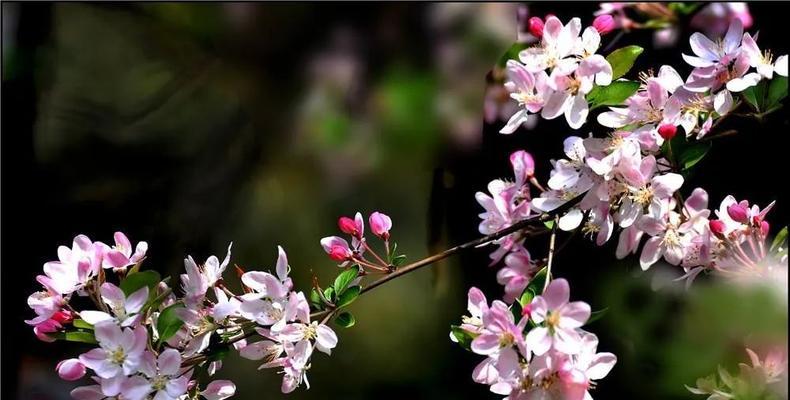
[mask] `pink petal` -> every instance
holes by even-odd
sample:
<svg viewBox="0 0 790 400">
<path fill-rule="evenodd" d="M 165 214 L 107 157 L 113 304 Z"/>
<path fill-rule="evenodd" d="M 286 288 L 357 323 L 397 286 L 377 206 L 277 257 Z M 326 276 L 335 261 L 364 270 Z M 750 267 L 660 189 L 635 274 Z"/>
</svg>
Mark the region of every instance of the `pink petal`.
<svg viewBox="0 0 790 400">
<path fill-rule="evenodd" d="M 561 315 L 559 326 L 566 328 L 578 328 L 584 325 L 591 315 L 591 310 L 589 304 L 579 301 L 566 304 L 560 311 Z"/>
<path fill-rule="evenodd" d="M 646 270 L 653 264 L 661 257 L 659 250 L 660 244 L 662 239 L 659 237 L 651 237 L 645 244 L 643 248 L 642 253 L 640 257 L 640 264 L 643 270 Z"/>
<path fill-rule="evenodd" d="M 493 334 L 489 333 L 483 333 L 474 339 L 471 344 L 471 348 L 474 353 L 483 355 L 487 355 L 492 354 L 499 350 L 499 339 L 498 335 Z"/>
<path fill-rule="evenodd" d="M 540 356 L 550 349 L 552 345 L 552 338 L 547 327 L 536 327 L 529 331 L 526 337 L 526 343 L 528 348 L 536 355 Z"/>
<path fill-rule="evenodd" d="M 569 293 L 570 291 L 568 282 L 564 278 L 559 278 L 551 281 L 541 297 L 543 297 L 549 310 L 556 310 L 567 303 L 569 300 Z"/>
</svg>

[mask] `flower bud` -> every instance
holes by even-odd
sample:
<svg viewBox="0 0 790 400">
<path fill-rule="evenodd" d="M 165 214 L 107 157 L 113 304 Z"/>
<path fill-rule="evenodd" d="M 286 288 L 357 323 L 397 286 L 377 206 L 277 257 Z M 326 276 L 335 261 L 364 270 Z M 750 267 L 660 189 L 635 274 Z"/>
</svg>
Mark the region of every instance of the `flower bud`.
<svg viewBox="0 0 790 400">
<path fill-rule="evenodd" d="M 513 168 L 517 183 L 524 183 L 534 175 L 535 167 L 535 163 L 533 158 L 527 151 L 520 150 L 510 154 L 510 161 Z"/>
<path fill-rule="evenodd" d="M 717 236 L 720 236 L 724 234 L 725 230 L 725 225 L 723 221 L 719 220 L 710 220 L 709 223 L 709 230 Z"/>
<path fill-rule="evenodd" d="M 528 22 L 528 27 L 531 34 L 538 38 L 542 38 L 543 34 L 544 22 L 541 18 L 537 17 L 531 17 Z"/>
<path fill-rule="evenodd" d="M 352 255 L 350 249 L 344 246 L 340 245 L 332 246 L 328 253 L 330 258 L 336 261 L 345 261 L 349 259 Z"/>
<path fill-rule="evenodd" d="M 86 373 L 86 369 L 84 365 L 77 359 L 72 358 L 65 360 L 59 362 L 56 367 L 59 376 L 63 379 L 69 381 L 74 381 L 79 379 L 83 377 Z"/>
<path fill-rule="evenodd" d="M 666 140 L 670 140 L 675 136 L 677 132 L 677 128 L 675 125 L 671 124 L 663 124 L 658 128 L 658 132 L 661 137 Z"/>
<path fill-rule="evenodd" d="M 370 227 L 374 234 L 384 240 L 389 240 L 389 231 L 392 227 L 392 222 L 390 217 L 382 213 L 378 212 L 375 212 L 370 215 L 369 219 Z"/>
<path fill-rule="evenodd" d="M 59 323 L 59 324 L 63 324 L 71 322 L 73 319 L 73 313 L 67 310 L 62 310 L 57 312 L 52 315 L 51 319 Z"/>
<path fill-rule="evenodd" d="M 616 24 L 613 17 L 607 14 L 599 16 L 595 18 L 592 25 L 601 35 L 606 34 L 610 32 L 615 29 Z"/>
<path fill-rule="evenodd" d="M 733 204 L 727 207 L 727 213 L 734 221 L 739 222 L 744 224 L 749 222 L 748 216 L 749 212 L 748 208 L 742 204 Z"/>
<path fill-rule="evenodd" d="M 56 332 L 62 327 L 56 320 L 50 319 L 39 324 L 34 327 L 34 333 L 39 340 L 46 342 L 54 342 L 55 339 L 46 334 Z"/>
<path fill-rule="evenodd" d="M 341 231 L 345 233 L 356 237 L 359 233 L 359 231 L 354 220 L 348 217 L 341 217 L 338 221 L 338 225 Z"/>
<path fill-rule="evenodd" d="M 761 221 L 760 226 L 761 232 L 763 237 L 765 237 L 769 234 L 770 230 L 770 226 L 768 222 L 766 221 Z"/>
<path fill-rule="evenodd" d="M 205 390 L 201 391 L 200 394 L 208 400 L 221 400 L 234 396 L 236 388 L 234 383 L 228 380 L 215 380 L 208 384 Z"/>
</svg>

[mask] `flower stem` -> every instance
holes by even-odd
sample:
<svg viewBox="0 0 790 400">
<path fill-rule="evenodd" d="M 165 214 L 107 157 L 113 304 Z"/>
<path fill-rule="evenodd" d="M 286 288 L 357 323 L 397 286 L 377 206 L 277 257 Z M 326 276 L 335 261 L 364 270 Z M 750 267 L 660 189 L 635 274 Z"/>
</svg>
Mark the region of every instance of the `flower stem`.
<svg viewBox="0 0 790 400">
<path fill-rule="evenodd" d="M 551 279 L 551 269 L 555 252 L 555 247 L 557 227 L 559 222 L 559 215 L 555 215 L 552 227 L 550 239 L 549 244 L 549 249 L 546 270 L 546 277 L 543 289 L 544 293 L 549 284 Z"/>
</svg>

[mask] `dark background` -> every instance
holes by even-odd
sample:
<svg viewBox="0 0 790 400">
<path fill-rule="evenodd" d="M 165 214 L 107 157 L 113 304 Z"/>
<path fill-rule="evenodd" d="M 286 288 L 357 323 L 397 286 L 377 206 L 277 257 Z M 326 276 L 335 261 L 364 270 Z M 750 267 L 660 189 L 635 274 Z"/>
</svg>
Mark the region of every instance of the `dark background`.
<svg viewBox="0 0 790 400">
<path fill-rule="evenodd" d="M 203 261 L 209 254 L 223 255 L 227 241 L 234 241 L 234 262 L 249 268 L 271 269 L 279 243 L 287 249 L 298 287 L 307 287 L 312 272 L 327 280 L 333 271 L 317 240 L 335 233 L 336 216 L 380 210 L 393 216 L 395 238 L 411 260 L 476 237 L 479 208 L 473 196 L 493 178 L 510 176 L 507 154 L 521 147 L 535 155 L 540 176 L 548 176 L 548 159 L 562 157 L 562 139 L 572 132 L 561 118 L 509 136 L 498 135 L 502 122 L 481 123 L 486 73 L 516 37 L 516 5 L 488 4 L 151 4 L 3 3 L 2 159 L 2 398 L 61 399 L 76 385 L 58 380 L 53 365 L 82 351 L 79 345 L 39 343 L 23 320 L 32 315 L 25 302 L 43 263 L 56 257 L 56 248 L 80 232 L 107 243 L 116 229 L 151 245 L 146 266 L 176 276 L 187 253 Z M 689 398 L 682 385 L 714 371 L 716 364 L 744 361 L 743 340 L 749 333 L 786 334 L 786 309 L 754 296 L 719 287 L 703 277 L 691 295 L 674 286 L 655 291 L 657 277 L 674 270 L 660 265 L 642 274 L 635 256 L 619 263 L 614 258 L 615 238 L 602 249 L 579 239 L 556 258 L 557 274 L 571 281 L 573 299 L 584 299 L 595 309 L 610 307 L 607 317 L 589 327 L 602 339 L 599 350 L 615 352 L 621 361 L 593 393 L 594 398 Z M 463 255 L 378 289 L 352 307 L 359 323 L 339 332 L 340 344 L 331 358 L 315 356 L 310 376 L 313 389 L 296 391 L 294 398 L 495 398 L 485 386 L 474 384 L 469 376 L 479 356 L 466 353 L 447 340 L 447 327 L 465 312 L 465 292 L 470 285 L 480 286 L 492 300 L 501 292 L 483 250 Z M 741 134 L 720 140 L 681 189 L 707 188 L 713 208 L 728 193 L 761 205 L 778 200 L 769 218 L 774 232 L 787 223 L 785 181 L 788 117 L 784 108 L 763 122 L 733 118 L 720 129 L 736 128 Z M 237 399 L 279 397 L 279 377 L 271 371 L 256 371 L 257 363 L 231 357 L 220 375 L 237 381 Z M 761 47 L 786 55 L 786 23 L 776 5 L 750 3 Z M 689 71 L 681 59 L 690 32 L 683 33 L 676 49 L 652 50 L 650 32 L 634 32 L 621 39 L 619 45 L 638 44 L 647 48 L 634 70 L 672 64 L 684 75 Z M 530 5 L 535 16 L 551 12 L 565 20 L 576 15 L 589 25 L 596 3 Z M 542 240 L 534 241 L 534 254 L 544 253 Z M 586 135 L 591 123 L 573 134 Z"/>
</svg>

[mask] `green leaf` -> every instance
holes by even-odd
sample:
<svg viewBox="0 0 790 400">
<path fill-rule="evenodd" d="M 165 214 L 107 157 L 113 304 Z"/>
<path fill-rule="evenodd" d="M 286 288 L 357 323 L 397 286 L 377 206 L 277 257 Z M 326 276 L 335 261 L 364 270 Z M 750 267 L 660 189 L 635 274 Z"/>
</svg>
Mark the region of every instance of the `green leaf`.
<svg viewBox="0 0 790 400">
<path fill-rule="evenodd" d="M 787 77 L 783 77 L 779 75 L 774 75 L 774 77 L 771 81 L 768 87 L 768 91 L 765 106 L 766 109 L 770 109 L 777 105 L 787 96 L 788 88 L 788 81 Z"/>
<path fill-rule="evenodd" d="M 349 284 L 358 277 L 360 269 L 359 266 L 356 265 L 342 272 L 335 278 L 333 286 L 336 294 L 341 295 L 347 289 Z"/>
<path fill-rule="evenodd" d="M 176 303 L 164 309 L 159 315 L 156 326 L 159 334 L 159 341 L 163 342 L 174 336 L 184 323 L 182 319 L 177 315 L 176 310 L 185 306 L 181 303 Z"/>
<path fill-rule="evenodd" d="M 226 345 L 211 347 L 207 357 L 208 361 L 220 361 L 227 357 L 230 353 L 230 346 Z"/>
<path fill-rule="evenodd" d="M 600 319 L 605 315 L 608 310 L 608 307 L 597 311 L 593 311 L 590 316 L 591 317 L 587 320 L 586 324 L 589 324 L 594 322 Z"/>
<path fill-rule="evenodd" d="M 624 101 L 634 94 L 639 88 L 639 83 L 632 81 L 616 81 L 607 86 L 596 86 L 587 94 L 586 98 L 590 104 L 590 110 L 603 106 L 618 106 L 623 105 Z"/>
<path fill-rule="evenodd" d="M 545 285 L 547 270 L 545 266 L 534 276 L 527 286 L 525 290 L 530 290 L 533 294 L 533 296 L 542 294 Z"/>
<path fill-rule="evenodd" d="M 770 248 L 771 253 L 772 252 L 774 251 L 778 248 L 787 240 L 788 234 L 788 227 L 786 226 L 780 230 L 774 239 Z"/>
<path fill-rule="evenodd" d="M 354 287 L 346 288 L 345 292 L 338 296 L 337 307 L 339 308 L 347 306 L 353 302 L 357 298 L 361 292 L 360 286 L 352 286 Z"/>
<path fill-rule="evenodd" d="M 700 6 L 703 4 L 696 2 L 685 3 L 683 2 L 671 2 L 667 5 L 669 9 L 679 14 L 684 15 L 689 15 Z"/>
<path fill-rule="evenodd" d="M 530 46 L 525 43 L 518 43 L 518 42 L 511 45 L 508 49 L 500 58 L 497 63 L 497 66 L 501 68 L 505 68 L 508 60 L 512 59 L 519 60 L 519 53 L 523 50 Z"/>
<path fill-rule="evenodd" d="M 89 331 L 78 330 L 78 331 L 61 332 L 49 334 L 48 335 L 56 339 L 69 341 L 72 342 L 76 342 L 92 344 L 96 344 L 98 343 L 94 336 L 93 332 Z"/>
<path fill-rule="evenodd" d="M 356 324 L 355 317 L 351 313 L 347 312 L 341 312 L 335 319 L 335 323 L 344 328 L 350 328 Z"/>
<path fill-rule="evenodd" d="M 133 273 L 126 276 L 127 277 L 120 282 L 120 287 L 126 296 L 128 296 L 140 289 L 147 286 L 151 292 L 161 280 L 160 274 L 158 272 L 151 270 L 144 271 Z"/>
<path fill-rule="evenodd" d="M 92 330 L 94 329 L 93 325 L 92 325 L 81 319 L 75 319 L 72 321 L 72 325 L 76 328 L 87 329 Z"/>
<path fill-rule="evenodd" d="M 390 251 L 388 255 L 388 263 L 391 264 L 393 263 L 393 259 L 397 253 L 397 250 L 398 244 L 394 242 L 390 249 Z"/>
<path fill-rule="evenodd" d="M 544 226 L 548 229 L 553 229 L 554 224 L 554 220 L 548 220 L 544 222 Z"/>
<path fill-rule="evenodd" d="M 320 295 L 316 289 L 312 288 L 310 292 L 310 302 L 317 307 L 323 307 L 323 302 Z"/>
<path fill-rule="evenodd" d="M 521 296 L 518 300 L 518 303 L 521 305 L 522 309 L 528 304 L 531 303 L 532 299 L 535 297 L 535 293 L 533 291 L 525 289 Z"/>
<path fill-rule="evenodd" d="M 459 345 L 468 351 L 471 351 L 471 343 L 474 338 L 474 336 L 468 332 L 464 330 L 459 326 L 455 325 L 451 325 L 451 332 L 458 342 Z"/>
<path fill-rule="evenodd" d="M 519 302 L 515 302 L 511 305 L 510 310 L 511 312 L 514 317 L 515 321 L 519 321 L 521 319 L 522 315 L 523 308 Z"/>
<path fill-rule="evenodd" d="M 397 267 L 403 264 L 407 257 L 406 255 L 397 255 L 399 256 L 394 257 L 391 264 Z"/>
<path fill-rule="evenodd" d="M 324 290 L 324 297 L 329 301 L 334 303 L 335 301 L 335 292 L 333 287 L 329 287 Z"/>
<path fill-rule="evenodd" d="M 757 98 L 756 87 L 753 86 L 748 88 L 741 92 L 741 98 L 747 102 L 754 111 L 759 112 L 760 110 L 759 103 Z"/>
<path fill-rule="evenodd" d="M 711 142 L 705 143 L 695 143 L 685 148 L 678 158 L 679 164 L 683 170 L 688 170 L 699 162 L 707 154 L 711 147 Z"/>
<path fill-rule="evenodd" d="M 625 75 L 633 66 L 636 58 L 645 50 L 639 46 L 631 45 L 616 50 L 609 54 L 606 58 L 612 68 L 612 79 L 613 81 Z"/>
</svg>

